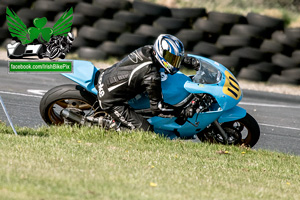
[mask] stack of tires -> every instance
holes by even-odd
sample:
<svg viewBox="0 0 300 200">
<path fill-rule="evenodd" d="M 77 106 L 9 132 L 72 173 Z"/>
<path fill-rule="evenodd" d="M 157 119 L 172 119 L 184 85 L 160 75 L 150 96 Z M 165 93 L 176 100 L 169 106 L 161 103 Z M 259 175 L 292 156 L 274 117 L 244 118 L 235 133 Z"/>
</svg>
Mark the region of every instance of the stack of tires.
<svg viewBox="0 0 300 200">
<path fill-rule="evenodd" d="M 248 13 L 247 18 L 248 24 L 253 26 L 258 27 L 263 31 L 260 35 L 263 35 L 261 44 L 257 47 L 256 51 L 259 51 L 259 55 L 256 56 L 256 58 L 261 58 L 258 62 L 250 63 L 242 69 L 239 73 L 238 77 L 250 80 L 257 81 L 268 81 L 274 83 L 278 83 L 299 84 L 300 76 L 290 76 L 291 71 L 297 73 L 300 63 L 296 58 L 300 40 L 300 30 L 292 28 L 284 28 L 284 23 L 282 20 L 269 17 L 261 15 L 254 13 Z"/>
<path fill-rule="evenodd" d="M 213 11 L 209 12 L 204 8 L 171 8 L 139 0 L 57 0 L 0 0 L 0 40 L 4 47 L 9 41 L 10 35 L 8 31 L 5 16 L 7 6 L 13 9 L 28 27 L 33 26 L 32 22 L 35 17 L 46 17 L 48 21 L 47 26 L 52 27 L 57 20 L 61 17 L 64 11 L 70 7 L 74 7 L 73 22 L 73 31 L 77 34 L 71 51 L 78 53 L 79 57 L 83 59 L 106 59 L 110 56 L 121 58 L 140 46 L 152 44 L 157 36 L 163 33 L 167 33 L 175 35 L 184 43 L 186 52 L 211 58 L 229 68 L 238 78 L 256 81 L 268 81 L 274 83 L 300 84 L 300 28 L 285 28 L 283 20 L 249 12 L 247 16 Z"/>
</svg>

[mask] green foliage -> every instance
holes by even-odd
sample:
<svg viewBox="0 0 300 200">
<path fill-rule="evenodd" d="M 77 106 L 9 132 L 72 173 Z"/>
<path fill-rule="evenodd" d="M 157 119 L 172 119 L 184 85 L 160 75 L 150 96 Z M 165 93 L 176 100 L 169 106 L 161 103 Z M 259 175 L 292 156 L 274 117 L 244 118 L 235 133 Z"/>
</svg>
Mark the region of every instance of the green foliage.
<svg viewBox="0 0 300 200">
<path fill-rule="evenodd" d="M 255 150 L 232 146 L 213 145 L 179 140 L 172 141 L 154 134 L 146 132 L 122 132 L 106 131 L 97 127 L 80 127 L 72 126 L 29 128 L 17 128 L 19 136 L 13 135 L 11 129 L 3 124 L 0 124 L 0 199 L 34 199 L 163 199 L 300 199 L 300 174 L 299 170 L 300 158 L 296 156 L 261 150 Z"/>
<path fill-rule="evenodd" d="M 288 25 L 293 21 L 293 17 L 288 11 L 284 10 L 282 12 L 282 19 L 284 20 L 284 24 L 287 25 Z"/>
</svg>

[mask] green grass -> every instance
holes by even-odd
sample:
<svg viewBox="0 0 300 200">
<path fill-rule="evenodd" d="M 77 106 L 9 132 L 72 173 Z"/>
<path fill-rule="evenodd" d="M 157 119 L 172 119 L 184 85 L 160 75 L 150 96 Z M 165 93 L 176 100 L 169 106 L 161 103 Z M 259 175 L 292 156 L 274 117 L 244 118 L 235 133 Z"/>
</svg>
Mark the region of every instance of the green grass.
<svg viewBox="0 0 300 200">
<path fill-rule="evenodd" d="M 51 199 L 168 199 L 283 199 L 300 199 L 300 157 L 291 155 L 261 150 L 254 150 L 232 146 L 212 145 L 179 140 L 172 141 L 148 132 L 108 132 L 96 127 L 91 128 L 85 127 L 44 127 L 35 129 L 25 128 L 17 128 L 19 136 L 13 135 L 11 129 L 4 124 L 0 124 L 0 199 L 44 200 Z"/>
</svg>

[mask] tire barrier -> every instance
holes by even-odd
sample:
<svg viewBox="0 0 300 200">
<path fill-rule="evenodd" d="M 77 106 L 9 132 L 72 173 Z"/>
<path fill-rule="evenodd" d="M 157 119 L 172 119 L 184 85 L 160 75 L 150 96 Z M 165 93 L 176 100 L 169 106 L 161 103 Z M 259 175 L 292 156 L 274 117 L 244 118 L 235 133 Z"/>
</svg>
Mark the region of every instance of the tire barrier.
<svg viewBox="0 0 300 200">
<path fill-rule="evenodd" d="M 49 20 L 46 26 L 51 27 L 69 6 L 74 8 L 73 21 L 73 28 L 77 34 L 74 42 L 71 51 L 77 53 L 81 59 L 106 59 L 110 56 L 121 58 L 140 46 L 152 44 L 158 35 L 165 33 L 173 34 L 183 41 L 187 53 L 200 55 L 211 58 L 229 68 L 238 78 L 256 81 L 267 81 L 271 83 L 283 83 L 300 85 L 300 28 L 286 28 L 283 20 L 251 12 L 245 16 L 236 14 L 211 11 L 209 12 L 204 8 L 172 8 L 140 0 L 34 0 L 0 0 L 0 45 L 5 46 L 8 42 L 9 34 L 5 17 L 7 5 L 13 9 L 27 26 L 32 26 L 33 19 L 37 17 L 45 17 Z"/>
</svg>

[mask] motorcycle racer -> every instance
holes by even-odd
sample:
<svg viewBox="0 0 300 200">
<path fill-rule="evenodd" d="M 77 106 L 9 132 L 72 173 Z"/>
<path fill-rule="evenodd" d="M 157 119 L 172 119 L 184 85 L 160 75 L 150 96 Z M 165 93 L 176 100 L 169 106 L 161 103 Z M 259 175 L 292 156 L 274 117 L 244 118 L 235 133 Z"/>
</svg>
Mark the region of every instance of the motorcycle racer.
<svg viewBox="0 0 300 200">
<path fill-rule="evenodd" d="M 46 44 L 46 50 L 47 48 L 46 56 L 50 58 L 51 59 L 58 57 L 62 59 L 64 59 L 66 55 L 70 50 L 73 42 L 74 41 L 74 37 L 72 33 L 70 32 L 66 35 L 68 36 L 55 36 L 51 37 L 50 41 Z"/>
<path fill-rule="evenodd" d="M 181 41 L 174 36 L 166 34 L 161 34 L 156 40 L 153 46 L 149 45 L 140 48 L 134 51 L 117 63 L 110 67 L 104 70 L 100 70 L 97 87 L 99 104 L 101 108 L 113 118 L 114 120 L 106 121 L 104 126 L 117 129 L 119 125 L 131 129 L 141 129 L 147 131 L 152 131 L 152 128 L 148 121 L 142 116 L 136 113 L 126 102 L 144 91 L 148 93 L 150 104 L 150 108 L 154 116 L 167 117 L 173 117 L 185 112 L 164 102 L 162 95 L 160 70 L 164 68 L 164 73 L 172 75 L 179 71 L 181 65 L 191 67 L 197 70 L 199 63 L 197 59 L 190 57 L 184 55 L 184 47 Z"/>
</svg>

